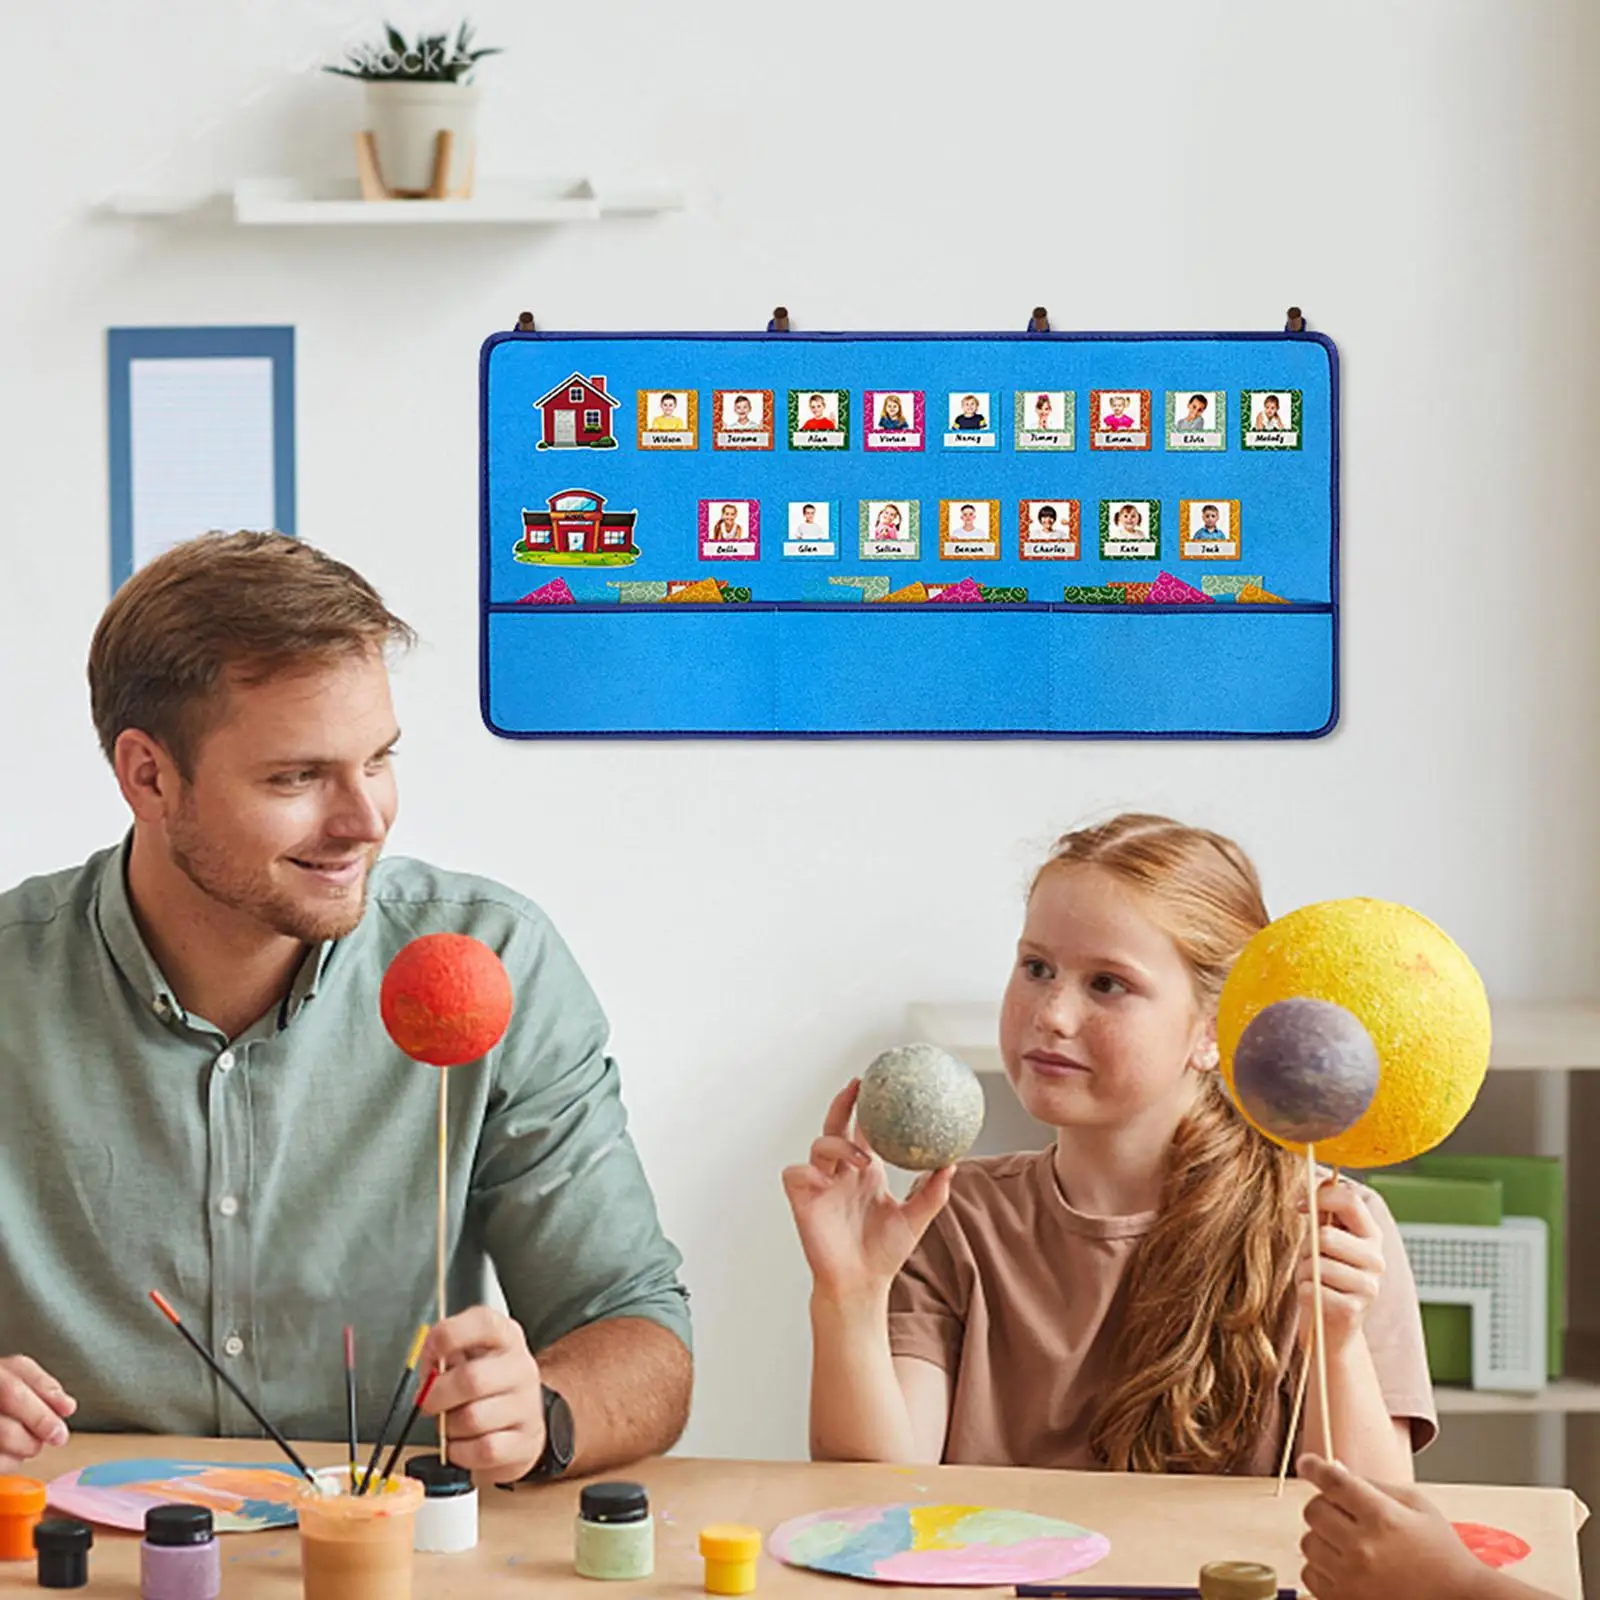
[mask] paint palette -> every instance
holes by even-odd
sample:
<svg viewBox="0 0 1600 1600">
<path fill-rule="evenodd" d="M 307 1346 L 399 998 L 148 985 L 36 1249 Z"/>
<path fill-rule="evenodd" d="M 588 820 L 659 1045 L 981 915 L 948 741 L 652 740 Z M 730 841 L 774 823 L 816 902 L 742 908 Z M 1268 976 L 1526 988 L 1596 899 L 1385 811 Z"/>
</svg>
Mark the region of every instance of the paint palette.
<svg viewBox="0 0 1600 1600">
<path fill-rule="evenodd" d="M 769 1538 L 769 1551 L 787 1565 L 881 1582 L 938 1586 L 993 1586 L 1046 1581 L 1086 1570 L 1110 1553 L 1110 1541 L 1102 1534 L 1062 1520 L 1011 1509 L 970 1505 L 897 1503 L 829 1509 L 784 1522 Z"/>
<path fill-rule="evenodd" d="M 296 1525 L 295 1502 L 303 1480 L 288 1463 L 235 1463 L 166 1458 L 138 1458 L 97 1464 L 60 1476 L 48 1485 L 48 1503 L 54 1510 L 106 1527 L 142 1532 L 148 1508 L 177 1501 L 210 1508 L 216 1532 L 252 1532 Z"/>
</svg>

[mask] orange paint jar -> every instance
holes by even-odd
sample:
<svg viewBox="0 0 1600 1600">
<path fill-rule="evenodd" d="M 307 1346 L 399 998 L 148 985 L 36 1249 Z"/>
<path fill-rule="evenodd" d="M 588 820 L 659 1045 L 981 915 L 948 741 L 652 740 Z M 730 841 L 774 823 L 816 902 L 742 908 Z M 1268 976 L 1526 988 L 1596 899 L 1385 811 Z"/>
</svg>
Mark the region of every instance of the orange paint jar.
<svg viewBox="0 0 1600 1600">
<path fill-rule="evenodd" d="M 0 1476 L 0 1561 L 30 1561 L 34 1560 L 33 1531 L 42 1518 L 46 1504 L 46 1485 L 38 1480 L 21 1476 Z"/>
</svg>

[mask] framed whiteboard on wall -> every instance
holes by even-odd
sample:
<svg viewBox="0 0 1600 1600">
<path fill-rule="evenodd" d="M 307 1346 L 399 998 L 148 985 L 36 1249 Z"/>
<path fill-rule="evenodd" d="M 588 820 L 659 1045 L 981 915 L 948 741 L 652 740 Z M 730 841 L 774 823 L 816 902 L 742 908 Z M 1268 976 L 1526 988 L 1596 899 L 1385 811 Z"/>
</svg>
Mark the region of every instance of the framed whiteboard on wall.
<svg viewBox="0 0 1600 1600">
<path fill-rule="evenodd" d="M 139 567 L 175 543 L 211 530 L 266 529 L 295 533 L 294 328 L 254 327 L 110 328 L 107 339 L 111 587 L 113 592 Z"/>
</svg>

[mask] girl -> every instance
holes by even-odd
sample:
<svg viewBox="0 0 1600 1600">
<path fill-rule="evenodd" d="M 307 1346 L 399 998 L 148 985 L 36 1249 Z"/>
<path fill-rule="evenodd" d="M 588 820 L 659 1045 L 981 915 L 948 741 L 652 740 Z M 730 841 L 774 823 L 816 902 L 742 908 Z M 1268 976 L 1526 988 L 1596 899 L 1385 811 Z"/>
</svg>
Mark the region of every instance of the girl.
<svg viewBox="0 0 1600 1600">
<path fill-rule="evenodd" d="M 1116 521 L 1117 529 L 1124 538 L 1138 537 L 1142 527 L 1142 515 L 1137 506 L 1129 503 L 1123 505 L 1117 514 Z"/>
<path fill-rule="evenodd" d="M 904 415 L 902 404 L 898 395 L 888 394 L 883 399 L 877 424 L 878 431 L 907 431 L 911 425 Z"/>
<path fill-rule="evenodd" d="M 1261 408 L 1254 420 L 1254 431 L 1275 431 L 1284 429 L 1286 425 L 1280 413 L 1278 397 L 1274 394 L 1269 394 L 1264 397 Z"/>
<path fill-rule="evenodd" d="M 899 507 L 893 503 L 886 503 L 880 510 L 875 521 L 872 536 L 873 540 L 893 542 L 899 539 L 902 519 Z"/>
<path fill-rule="evenodd" d="M 855 1082 L 835 1098 L 809 1162 L 783 1175 L 813 1280 L 812 1455 L 823 1458 L 1266 1474 L 1277 1468 L 1308 1318 L 1311 1264 L 1302 1213 L 1303 1163 L 1250 1130 L 1220 1087 L 1214 1029 L 1217 995 L 1239 949 L 1268 920 L 1254 868 L 1230 840 L 1157 817 L 1130 815 L 1064 837 L 1035 879 L 1000 1020 L 1000 1048 L 1008 1077 L 1027 1111 L 1057 1130 L 1051 1149 L 968 1161 L 933 1175 L 902 1204 L 889 1193 L 881 1163 L 851 1133 Z M 1354 1471 L 1392 1481 L 1412 1478 L 1411 1456 L 1436 1430 L 1415 1291 L 1395 1227 L 1377 1195 L 1328 1181 L 1320 1194 L 1329 1402 L 1335 1445 Z M 1323 1438 L 1317 1384 L 1310 1386 L 1304 1430 L 1309 1441 Z"/>
<path fill-rule="evenodd" d="M 1120 431 L 1133 429 L 1135 425 L 1134 419 L 1127 411 L 1128 395 L 1112 395 L 1110 399 L 1109 408 L 1102 418 L 1102 429 L 1108 431 Z"/>
<path fill-rule="evenodd" d="M 1049 393 L 1041 392 L 1036 395 L 1034 402 L 1035 419 L 1032 431 L 1043 432 L 1052 432 L 1053 401 Z"/>
</svg>

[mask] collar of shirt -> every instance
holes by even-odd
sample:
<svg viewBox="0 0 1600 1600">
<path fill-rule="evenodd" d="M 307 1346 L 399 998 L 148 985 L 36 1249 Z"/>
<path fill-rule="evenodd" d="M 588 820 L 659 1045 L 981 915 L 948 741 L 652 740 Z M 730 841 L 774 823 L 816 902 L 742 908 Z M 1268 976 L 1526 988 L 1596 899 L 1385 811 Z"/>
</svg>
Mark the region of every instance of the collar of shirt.
<svg viewBox="0 0 1600 1600">
<path fill-rule="evenodd" d="M 119 848 L 106 852 L 95 897 L 96 923 L 109 954 L 135 994 L 145 998 L 159 1019 L 198 1031 L 219 1032 L 205 1019 L 186 1011 L 147 946 L 140 931 L 128 891 L 127 866 L 133 843 L 130 831 Z M 282 1031 L 315 995 L 336 949 L 337 941 L 324 941 L 308 949 L 289 990 L 276 1012 L 274 1031 Z"/>
</svg>

